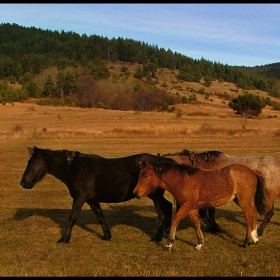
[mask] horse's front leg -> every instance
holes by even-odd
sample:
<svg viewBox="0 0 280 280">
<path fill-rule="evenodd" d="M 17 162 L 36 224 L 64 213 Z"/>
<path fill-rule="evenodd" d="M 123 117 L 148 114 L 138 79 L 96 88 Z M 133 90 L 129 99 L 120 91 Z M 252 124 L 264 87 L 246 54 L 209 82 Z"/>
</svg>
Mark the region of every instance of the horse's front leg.
<svg viewBox="0 0 280 280">
<path fill-rule="evenodd" d="M 102 228 L 104 234 L 102 239 L 108 241 L 111 239 L 111 232 L 105 221 L 105 218 L 102 210 L 100 206 L 100 203 L 97 202 L 92 200 L 87 201 L 87 202 L 90 207 L 94 212 Z"/>
<path fill-rule="evenodd" d="M 68 220 L 68 224 L 67 228 L 65 232 L 62 236 L 57 242 L 60 243 L 69 243 L 71 237 L 72 229 L 75 224 L 82 207 L 85 202 L 84 198 L 81 197 L 73 199 L 72 205 L 72 209 Z"/>
<path fill-rule="evenodd" d="M 164 229 L 168 234 L 170 229 L 172 217 L 172 210 L 173 206 L 171 202 L 167 200 L 164 196 L 164 190 L 162 189 L 156 189 L 156 191 L 148 195 L 149 198 L 153 200 L 154 205 L 157 212 L 159 221 L 159 225 L 156 233 L 154 237 L 151 238 L 151 241 L 155 241 L 157 242 L 162 241 Z"/>
<path fill-rule="evenodd" d="M 197 234 L 198 242 L 195 248 L 196 250 L 200 250 L 201 248 L 204 244 L 204 237 L 200 227 L 200 221 L 198 215 L 197 210 L 194 209 L 189 212 L 189 215 L 194 227 L 196 234 Z"/>
<path fill-rule="evenodd" d="M 171 250 L 172 246 L 172 242 L 175 240 L 176 232 L 177 227 L 181 220 L 185 217 L 186 217 L 190 209 L 189 208 L 187 205 L 188 204 L 182 204 L 175 214 L 172 220 L 170 231 L 170 233 L 169 233 L 166 246 L 165 251 Z"/>
</svg>

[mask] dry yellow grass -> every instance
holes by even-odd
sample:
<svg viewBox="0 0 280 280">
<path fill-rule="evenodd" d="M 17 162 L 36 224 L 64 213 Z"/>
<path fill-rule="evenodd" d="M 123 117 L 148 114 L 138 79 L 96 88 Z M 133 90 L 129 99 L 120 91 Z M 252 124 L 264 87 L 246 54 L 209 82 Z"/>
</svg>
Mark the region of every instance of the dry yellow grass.
<svg viewBox="0 0 280 280">
<path fill-rule="evenodd" d="M 259 149 L 263 150 L 275 156 L 279 156 L 280 112 L 266 107 L 258 118 L 248 120 L 246 130 L 242 129 L 240 117 L 236 116 L 232 110 L 225 104 L 185 104 L 176 105 L 176 108 L 182 110 L 182 115 L 179 119 L 175 113 L 147 112 L 138 113 L 133 111 L 117 111 L 98 109 L 88 109 L 61 107 L 39 106 L 33 103 L 15 103 L 12 104 L 1 105 L 0 125 L 0 140 L 9 142 L 17 139 L 31 143 L 35 143 L 45 139 L 51 139 L 61 143 L 58 148 L 68 148 L 63 146 L 68 142 L 67 138 L 75 141 L 81 139 L 90 140 L 123 138 L 127 141 L 141 141 L 147 138 L 158 143 L 165 143 L 158 151 L 143 149 L 143 152 L 169 152 L 178 151 L 184 148 L 195 150 L 219 149 L 231 154 L 240 155 L 236 149 L 246 148 L 246 154 L 260 154 Z M 118 152 L 120 156 L 130 153 L 118 149 L 112 153 Z M 263 147 L 262 141 L 267 142 Z"/>
<path fill-rule="evenodd" d="M 140 152 L 159 153 L 177 152 L 186 149 L 195 151 L 214 150 L 221 150 L 228 154 L 237 156 L 266 155 L 280 157 L 280 117 L 279 112 L 265 108 L 259 118 L 248 120 L 247 129 L 243 130 L 239 119 L 225 104 L 213 102 L 197 105 L 177 105 L 184 113 L 181 118 L 176 118 L 176 113 L 106 111 L 101 109 L 91 109 L 39 106 L 33 103 L 20 103 L 0 105 L 0 141 L 1 145 L 0 170 L 1 186 L 0 223 L 1 228 L 0 243 L 1 252 L 0 261 L 0 276 L 279 276 L 280 272 L 278 263 L 280 218 L 279 213 L 279 199 L 275 203 L 275 214 L 257 245 L 244 250 L 239 247 L 243 240 L 245 230 L 243 217 L 239 208 L 232 203 L 217 209 L 217 222 L 225 231 L 217 236 L 205 233 L 205 246 L 201 252 L 197 252 L 193 248 L 197 238 L 186 217 L 178 229 L 176 245 L 171 253 L 164 253 L 162 248 L 166 240 L 159 244 L 148 242 L 157 225 L 157 219 L 153 205 L 149 199 L 135 200 L 118 204 L 103 204 L 102 207 L 113 236 L 110 242 L 100 241 L 101 227 L 89 207 L 84 207 L 73 230 L 71 244 L 64 245 L 55 243 L 65 227 L 71 206 L 71 198 L 65 186 L 59 181 L 48 175 L 31 190 L 23 190 L 19 183 L 28 159 L 27 146 L 37 146 L 42 148 L 78 150 L 82 152 L 98 154 L 107 157 L 118 157 Z"/>
</svg>

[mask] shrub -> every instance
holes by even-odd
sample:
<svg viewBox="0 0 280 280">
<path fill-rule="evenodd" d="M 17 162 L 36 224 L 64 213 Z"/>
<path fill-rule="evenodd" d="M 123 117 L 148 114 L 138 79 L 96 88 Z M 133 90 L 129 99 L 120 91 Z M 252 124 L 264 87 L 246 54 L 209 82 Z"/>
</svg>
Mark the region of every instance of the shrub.
<svg viewBox="0 0 280 280">
<path fill-rule="evenodd" d="M 109 109 L 111 108 L 109 106 L 104 104 L 101 102 L 97 102 L 95 105 L 96 108 Z"/>
<path fill-rule="evenodd" d="M 276 104 L 273 106 L 273 110 L 280 111 L 280 104 Z"/>
<path fill-rule="evenodd" d="M 168 108 L 168 112 L 174 112 L 175 110 L 175 106 L 171 105 L 173 106 L 171 106 Z"/>
<path fill-rule="evenodd" d="M 182 95 L 181 102 L 183 104 L 189 103 L 188 102 L 188 98 L 184 95 L 183 97 Z"/>
</svg>

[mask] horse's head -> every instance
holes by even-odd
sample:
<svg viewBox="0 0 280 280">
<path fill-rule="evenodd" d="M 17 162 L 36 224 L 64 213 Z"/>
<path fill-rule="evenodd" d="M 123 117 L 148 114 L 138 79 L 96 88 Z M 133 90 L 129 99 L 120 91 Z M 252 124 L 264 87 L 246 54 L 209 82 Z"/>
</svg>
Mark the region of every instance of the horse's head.
<svg viewBox="0 0 280 280">
<path fill-rule="evenodd" d="M 142 160 L 144 161 L 139 161 L 140 167 L 140 171 L 139 175 L 138 182 L 134 190 L 134 195 L 135 193 L 136 197 L 140 199 L 142 197 L 146 196 L 158 187 L 161 183 L 161 181 L 157 175 L 157 167 L 153 164 L 146 160 Z"/>
<path fill-rule="evenodd" d="M 44 159 L 42 150 L 36 147 L 30 148 L 28 146 L 29 153 L 31 156 L 29 160 L 28 161 L 27 166 L 23 174 L 20 184 L 23 188 L 30 189 L 32 189 L 37 182 L 42 179 L 47 172 Z"/>
</svg>

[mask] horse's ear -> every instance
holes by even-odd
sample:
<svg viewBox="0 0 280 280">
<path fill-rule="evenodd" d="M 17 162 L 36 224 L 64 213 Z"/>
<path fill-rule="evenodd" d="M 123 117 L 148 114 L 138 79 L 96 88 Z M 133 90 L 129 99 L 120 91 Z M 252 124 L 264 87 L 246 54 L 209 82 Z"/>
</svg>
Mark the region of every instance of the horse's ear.
<svg viewBox="0 0 280 280">
<path fill-rule="evenodd" d="M 162 169 L 158 166 L 154 166 L 156 167 L 154 168 L 156 172 L 160 172 L 161 170 Z"/>
<path fill-rule="evenodd" d="M 144 159 L 143 161 L 139 160 L 139 164 L 141 169 L 146 167 L 147 165 L 147 163 Z"/>
<path fill-rule="evenodd" d="M 34 149 L 35 148 L 27 147 L 30 155 L 32 155 L 34 153 Z"/>
<path fill-rule="evenodd" d="M 164 167 L 162 166 L 154 166 L 155 171 L 158 173 L 163 173 L 164 169 Z"/>
<path fill-rule="evenodd" d="M 161 156 L 160 153 L 157 153 L 157 156 Z"/>
<path fill-rule="evenodd" d="M 151 164 L 149 161 L 145 160 L 141 161 L 139 161 L 140 165 L 141 170 L 142 169 L 150 166 Z"/>
</svg>

